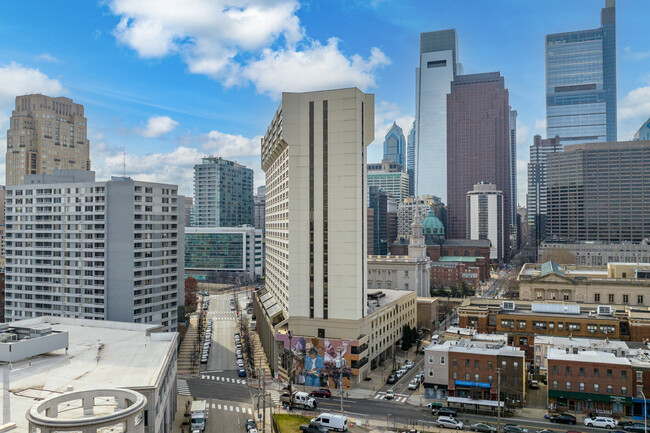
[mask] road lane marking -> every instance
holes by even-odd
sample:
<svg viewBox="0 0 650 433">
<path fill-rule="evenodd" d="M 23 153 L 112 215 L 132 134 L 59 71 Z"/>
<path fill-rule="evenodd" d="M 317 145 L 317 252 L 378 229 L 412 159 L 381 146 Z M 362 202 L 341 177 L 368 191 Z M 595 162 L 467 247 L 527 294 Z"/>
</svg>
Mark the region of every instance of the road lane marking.
<svg viewBox="0 0 650 433">
<path fill-rule="evenodd" d="M 379 399 L 383 398 L 383 396 L 379 394 L 378 394 L 374 396 L 374 399 Z"/>
</svg>

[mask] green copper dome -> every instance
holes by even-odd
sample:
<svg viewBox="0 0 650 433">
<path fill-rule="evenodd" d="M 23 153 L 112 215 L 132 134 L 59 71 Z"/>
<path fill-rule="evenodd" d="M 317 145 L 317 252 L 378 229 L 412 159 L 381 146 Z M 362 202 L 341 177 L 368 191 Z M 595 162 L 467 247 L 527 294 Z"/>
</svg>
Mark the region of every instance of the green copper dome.
<svg viewBox="0 0 650 433">
<path fill-rule="evenodd" d="M 436 217 L 432 209 L 430 209 L 428 214 L 422 221 L 423 230 L 425 237 L 428 235 L 440 236 L 444 237 L 445 233 L 444 226 L 440 219 Z"/>
</svg>

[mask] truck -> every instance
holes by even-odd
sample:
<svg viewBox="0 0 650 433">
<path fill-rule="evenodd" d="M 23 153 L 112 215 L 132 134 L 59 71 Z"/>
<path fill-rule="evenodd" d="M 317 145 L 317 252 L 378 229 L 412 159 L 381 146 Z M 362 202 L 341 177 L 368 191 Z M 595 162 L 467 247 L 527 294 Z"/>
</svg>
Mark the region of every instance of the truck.
<svg viewBox="0 0 650 433">
<path fill-rule="evenodd" d="M 315 399 L 311 397 L 307 392 L 294 391 L 292 394 L 287 393 L 283 394 L 280 399 L 283 404 L 290 406 L 306 409 L 314 409 L 317 407 L 317 403 Z"/>
<path fill-rule="evenodd" d="M 192 431 L 197 429 L 201 431 L 205 430 L 205 427 L 207 415 L 207 404 L 205 400 L 197 400 L 192 402 L 190 412 L 191 410 L 191 420 L 190 427 Z"/>
</svg>

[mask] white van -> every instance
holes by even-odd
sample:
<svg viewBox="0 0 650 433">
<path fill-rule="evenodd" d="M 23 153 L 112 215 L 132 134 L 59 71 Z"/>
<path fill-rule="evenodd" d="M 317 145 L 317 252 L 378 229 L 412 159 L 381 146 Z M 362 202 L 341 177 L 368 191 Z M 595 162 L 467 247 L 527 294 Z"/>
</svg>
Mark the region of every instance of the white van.
<svg viewBox="0 0 650 433">
<path fill-rule="evenodd" d="M 346 431 L 348 426 L 348 421 L 347 416 L 328 413 L 321 413 L 318 417 L 311 420 L 311 422 L 319 425 L 329 430 L 340 431 Z"/>
</svg>

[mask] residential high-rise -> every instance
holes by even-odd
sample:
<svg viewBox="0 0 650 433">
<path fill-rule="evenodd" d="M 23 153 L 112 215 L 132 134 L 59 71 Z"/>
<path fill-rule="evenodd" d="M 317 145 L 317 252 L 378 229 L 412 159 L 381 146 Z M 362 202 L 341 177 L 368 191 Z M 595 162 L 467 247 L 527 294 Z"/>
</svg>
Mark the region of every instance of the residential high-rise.
<svg viewBox="0 0 650 433">
<path fill-rule="evenodd" d="M 414 196 L 415 194 L 415 143 L 416 125 L 415 120 L 408 134 L 407 155 L 407 173 L 409 176 L 409 196 Z"/>
<path fill-rule="evenodd" d="M 368 164 L 367 173 L 367 181 L 368 187 L 377 187 L 389 194 L 399 203 L 408 196 L 409 179 L 407 173 L 401 170 L 399 164 L 390 162 L 388 159 L 384 159 L 381 164 Z"/>
<path fill-rule="evenodd" d="M 264 185 L 257 188 L 257 192 L 254 198 L 254 227 L 262 230 L 263 236 L 265 232 L 265 193 L 266 189 Z"/>
<path fill-rule="evenodd" d="M 398 204 L 397 216 L 398 220 L 397 225 L 397 238 L 408 239 L 411 234 L 411 225 L 413 222 L 415 214 L 419 220 L 421 220 L 426 217 L 432 206 L 433 197 L 429 196 L 423 197 L 408 197 L 402 202 Z"/>
<path fill-rule="evenodd" d="M 7 133 L 6 176 L 6 186 L 22 184 L 26 174 L 50 174 L 57 169 L 73 169 L 90 170 L 89 143 L 87 136 L 87 125 L 83 105 L 73 103 L 71 99 L 63 97 L 51 97 L 39 94 L 32 94 L 16 97 L 16 104 L 11 116 L 9 129 Z"/>
<path fill-rule="evenodd" d="M 45 315 L 128 322 L 161 324 L 167 331 L 175 331 L 184 306 L 184 199 L 177 194 L 177 185 L 135 181 L 127 177 L 114 177 L 108 181 L 96 182 L 94 172 L 78 170 L 55 170 L 54 174 L 26 175 L 24 184 L 7 187 L 6 195 L 7 240 L 6 245 L 6 321 L 12 321 Z"/>
<path fill-rule="evenodd" d="M 625 142 L 590 143 L 565 146 L 562 152 L 548 154 L 546 167 L 547 201 L 546 240 L 562 240 L 620 242 L 640 242 L 645 238 L 650 237 L 650 207 L 647 200 L 650 195 L 650 141 L 629 141 Z"/>
<path fill-rule="evenodd" d="M 615 12 L 615 0 L 606 0 L 606 7 L 601 10 L 601 28 L 546 35 L 546 65 L 547 137 L 559 136 L 562 145 L 595 142 L 613 142 L 617 140 L 616 55 Z"/>
<path fill-rule="evenodd" d="M 234 227 L 242 225 L 253 225 L 254 219 L 253 204 L 253 170 L 246 167 L 236 162 L 226 160 L 220 157 L 202 157 L 202 163 L 194 166 L 194 227 Z"/>
<path fill-rule="evenodd" d="M 485 182 L 482 182 L 475 185 L 472 191 L 467 192 L 466 200 L 467 216 L 467 239 L 489 239 L 491 244 L 490 251 L 490 259 L 496 261 L 501 261 L 503 260 L 508 240 L 504 236 L 504 229 L 508 222 L 508 217 L 503 213 L 504 206 L 503 193 L 496 189 L 496 185 Z"/>
<path fill-rule="evenodd" d="M 457 76 L 452 84 L 450 93 L 447 97 L 448 102 L 447 113 L 447 156 L 448 166 L 447 177 L 448 203 L 447 226 L 447 237 L 453 239 L 464 239 L 467 234 L 466 194 L 473 189 L 474 185 L 483 181 L 495 184 L 497 189 L 503 192 L 504 200 L 503 214 L 509 216 L 511 203 L 509 122 L 510 114 L 508 90 L 504 87 L 504 79 L 499 72 Z M 503 231 L 507 246 L 509 244 L 510 224 L 506 224 Z M 505 247 L 504 259 L 509 261 L 509 248 Z"/>
<path fill-rule="evenodd" d="M 420 37 L 420 54 L 419 65 L 416 69 L 416 95 L 415 120 L 417 127 L 415 131 L 415 195 L 436 195 L 446 202 L 447 186 L 447 95 L 450 91 L 452 82 L 457 74 L 462 74 L 462 67 L 457 61 L 457 37 L 454 29 L 422 33 Z"/>
<path fill-rule="evenodd" d="M 527 215 L 529 240 L 537 247 L 541 241 L 545 239 L 546 235 L 547 197 L 546 169 L 547 157 L 550 154 L 561 152 L 563 147 L 560 143 L 559 137 L 544 139 L 539 135 L 535 135 L 533 144 L 530 148 L 530 160 L 527 171 L 528 186 L 527 199 Z"/>
<path fill-rule="evenodd" d="M 387 159 L 390 161 L 400 164 L 401 170 L 406 171 L 406 166 L 404 157 L 405 149 L 405 138 L 401 127 L 400 127 L 394 122 L 393 124 L 386 134 L 383 146 L 383 159 Z"/>
<path fill-rule="evenodd" d="M 517 110 L 510 110 L 509 123 L 510 162 L 510 192 L 511 202 L 510 221 L 511 227 L 516 227 L 517 219 L 517 205 L 518 201 L 517 180 L 517 137 L 516 133 L 517 125 Z"/>
<path fill-rule="evenodd" d="M 184 197 L 185 220 L 185 227 L 190 227 L 192 219 L 193 199 L 192 197 Z"/>
</svg>

